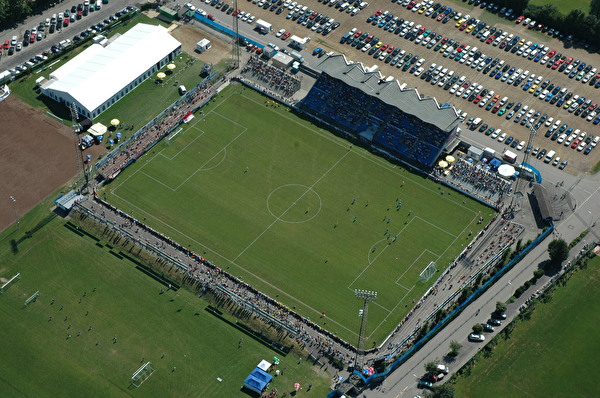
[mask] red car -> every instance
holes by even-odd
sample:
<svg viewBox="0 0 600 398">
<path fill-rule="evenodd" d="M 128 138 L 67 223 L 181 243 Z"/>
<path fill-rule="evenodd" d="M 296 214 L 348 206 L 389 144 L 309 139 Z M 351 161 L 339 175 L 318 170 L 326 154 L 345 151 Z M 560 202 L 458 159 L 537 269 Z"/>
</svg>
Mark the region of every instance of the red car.
<svg viewBox="0 0 600 398">
<path fill-rule="evenodd" d="M 476 104 L 478 104 L 480 101 L 482 97 L 480 96 L 482 95 L 478 95 L 474 100 L 473 102 Z"/>
<path fill-rule="evenodd" d="M 288 31 L 286 31 L 281 37 L 282 40 L 285 40 L 291 36 L 291 33 Z"/>
<path fill-rule="evenodd" d="M 520 24 L 525 18 L 525 16 L 521 15 L 523 16 L 519 16 L 515 21 L 516 24 Z"/>
<path fill-rule="evenodd" d="M 377 10 L 379 11 L 376 11 L 375 15 L 378 16 L 379 16 L 384 12 L 381 10 Z"/>
<path fill-rule="evenodd" d="M 387 42 L 386 44 L 383 44 L 380 48 L 381 51 L 385 51 L 388 47 L 388 46 Z"/>
<path fill-rule="evenodd" d="M 447 15 L 448 14 L 443 13 L 439 15 L 436 20 L 438 21 L 442 21 Z"/>
<path fill-rule="evenodd" d="M 3 46 L 4 49 L 9 49 L 10 45 L 10 41 L 8 40 L 6 40 Z"/>
<path fill-rule="evenodd" d="M 571 145 L 571 148 L 577 148 L 579 146 L 580 142 L 580 140 L 579 139 L 575 139 Z"/>
<path fill-rule="evenodd" d="M 395 47 L 394 46 L 390 46 L 387 48 L 387 52 L 390 53 L 394 51 Z"/>
<path fill-rule="evenodd" d="M 467 22 L 465 22 L 461 24 L 459 28 L 460 31 L 464 31 L 468 25 Z"/>
<path fill-rule="evenodd" d="M 357 38 L 361 36 L 362 35 L 362 31 L 359 30 L 355 32 L 354 37 Z"/>
<path fill-rule="evenodd" d="M 574 60 L 572 59 L 574 58 L 570 57 L 565 60 L 565 61 L 567 65 L 572 64 L 570 63 Z"/>
<path fill-rule="evenodd" d="M 215 19 L 215 18 L 212 14 L 208 14 L 207 17 L 208 19 L 214 21 Z"/>
<path fill-rule="evenodd" d="M 498 109 L 499 111 L 501 105 L 500 104 L 496 104 L 492 109 L 491 112 L 494 113 L 498 112 Z"/>
<path fill-rule="evenodd" d="M 416 2 L 415 1 L 411 1 L 407 7 L 408 10 L 409 8 L 409 10 L 413 8 L 416 4 Z"/>
</svg>

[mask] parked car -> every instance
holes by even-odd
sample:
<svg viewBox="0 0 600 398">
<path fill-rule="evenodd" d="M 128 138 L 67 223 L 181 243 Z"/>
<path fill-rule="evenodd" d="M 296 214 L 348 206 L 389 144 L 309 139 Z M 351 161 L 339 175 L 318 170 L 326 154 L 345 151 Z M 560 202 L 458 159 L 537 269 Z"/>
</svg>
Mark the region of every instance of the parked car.
<svg viewBox="0 0 600 398">
<path fill-rule="evenodd" d="M 474 342 L 481 342 L 485 341 L 485 336 L 481 334 L 471 333 L 470 333 L 468 337 L 468 340 Z"/>
</svg>

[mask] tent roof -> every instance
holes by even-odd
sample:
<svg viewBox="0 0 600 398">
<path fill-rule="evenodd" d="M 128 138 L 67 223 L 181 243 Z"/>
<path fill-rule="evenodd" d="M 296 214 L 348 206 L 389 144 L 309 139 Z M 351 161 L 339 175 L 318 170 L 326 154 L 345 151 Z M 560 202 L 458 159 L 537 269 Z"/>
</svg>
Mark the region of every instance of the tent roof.
<svg viewBox="0 0 600 398">
<path fill-rule="evenodd" d="M 65 92 L 69 94 L 84 107 L 89 111 L 93 111 L 167 55 L 180 47 L 180 43 L 169 34 L 165 27 L 140 23 L 104 47 L 99 44 L 93 44 L 70 61 L 50 74 L 50 81 L 44 85 L 44 89 Z"/>
<path fill-rule="evenodd" d="M 247 377 L 244 382 L 245 387 L 254 391 L 261 393 L 268 384 L 272 379 L 272 376 L 261 369 L 257 367 Z"/>
</svg>

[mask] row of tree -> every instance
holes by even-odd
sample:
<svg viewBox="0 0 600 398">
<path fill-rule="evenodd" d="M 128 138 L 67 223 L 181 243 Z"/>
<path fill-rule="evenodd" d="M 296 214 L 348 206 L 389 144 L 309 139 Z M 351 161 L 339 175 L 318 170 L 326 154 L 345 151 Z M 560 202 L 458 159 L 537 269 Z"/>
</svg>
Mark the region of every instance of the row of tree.
<svg viewBox="0 0 600 398">
<path fill-rule="evenodd" d="M 54 5 L 62 2 L 64 0 L 0 0 L 0 29 L 3 29 L 15 26 L 36 12 L 46 9 Z"/>
<path fill-rule="evenodd" d="M 600 36 L 600 0 L 591 0 L 588 13 L 581 9 L 574 9 L 566 15 L 560 13 L 555 4 L 548 4 L 540 5 L 530 4 L 530 0 L 492 0 L 493 3 L 501 7 L 506 7 L 513 10 L 518 15 L 524 15 L 544 25 L 558 30 L 566 36 L 570 34 L 592 45 L 596 46 L 600 45 L 598 37 Z"/>
</svg>

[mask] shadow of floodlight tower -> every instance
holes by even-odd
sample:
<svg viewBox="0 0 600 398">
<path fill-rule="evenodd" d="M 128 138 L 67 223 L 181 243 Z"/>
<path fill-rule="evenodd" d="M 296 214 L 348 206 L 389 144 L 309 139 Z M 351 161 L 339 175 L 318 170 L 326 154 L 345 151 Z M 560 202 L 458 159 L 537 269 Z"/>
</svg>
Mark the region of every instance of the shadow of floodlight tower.
<svg viewBox="0 0 600 398">
<path fill-rule="evenodd" d="M 368 310 L 368 305 L 370 301 L 376 300 L 377 296 L 377 292 L 373 291 L 363 290 L 359 289 L 355 289 L 354 293 L 356 297 L 363 300 L 363 308 L 359 312 L 359 316 L 361 320 L 358 341 L 356 352 L 354 369 L 360 372 L 362 367 L 362 361 L 364 354 L 364 339 L 366 330 Z"/>
</svg>

